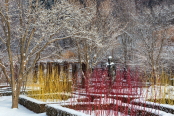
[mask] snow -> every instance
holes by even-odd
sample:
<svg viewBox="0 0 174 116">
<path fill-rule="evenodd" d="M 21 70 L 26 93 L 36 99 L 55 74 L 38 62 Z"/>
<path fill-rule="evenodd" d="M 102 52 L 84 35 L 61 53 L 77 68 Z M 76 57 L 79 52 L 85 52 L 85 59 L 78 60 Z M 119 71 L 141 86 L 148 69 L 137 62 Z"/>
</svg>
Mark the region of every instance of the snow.
<svg viewBox="0 0 174 116">
<path fill-rule="evenodd" d="M 37 114 L 27 109 L 21 105 L 19 103 L 19 108 L 17 109 L 11 109 L 12 99 L 11 101 L 11 96 L 4 96 L 0 97 L 0 116 L 47 116 L 46 113 L 43 113 Z"/>
<path fill-rule="evenodd" d="M 73 94 L 72 98 L 69 98 L 68 100 L 60 102 L 53 102 L 57 104 L 50 104 L 49 99 L 47 102 L 43 102 L 23 95 L 20 95 L 20 98 L 22 98 L 26 99 L 30 101 L 36 102 L 38 104 L 49 104 L 49 105 L 46 106 L 54 107 L 54 108 L 68 112 L 69 112 L 72 114 L 77 114 L 80 116 L 88 116 L 89 113 L 92 116 L 93 116 L 97 113 L 100 113 L 101 111 L 102 116 L 105 116 L 102 114 L 106 114 L 106 116 L 108 112 L 106 110 L 106 112 L 102 110 L 100 111 L 95 110 L 95 111 L 88 113 L 90 111 L 78 111 L 60 106 L 61 105 L 68 105 L 85 104 L 89 104 L 89 102 L 77 102 L 78 99 L 83 98 L 88 98 L 85 96 L 79 95 L 75 95 Z M 21 105 L 19 103 L 19 108 L 17 109 L 11 109 L 11 96 L 0 96 L 0 116 L 46 116 L 46 113 L 43 113 L 37 114 L 27 109 Z M 143 90 L 143 95 L 137 99 L 132 100 L 135 102 L 139 102 L 143 103 L 150 104 L 167 107 L 167 108 L 174 109 L 174 107 L 173 105 L 165 104 L 161 104 L 148 101 L 146 101 L 148 96 L 150 96 L 153 90 L 154 91 L 158 93 L 158 94 L 157 98 L 161 98 L 161 93 L 165 93 L 167 95 L 165 96 L 169 95 L 172 97 L 174 97 L 172 93 L 174 93 L 174 86 L 150 86 L 150 87 Z M 94 102 L 90 102 L 90 104 L 94 104 L 98 103 L 102 104 L 109 103 L 115 103 L 120 106 L 128 106 L 129 108 L 133 108 L 132 107 L 137 110 L 143 110 L 149 112 L 153 112 L 154 114 L 158 114 L 161 116 L 174 116 L 173 114 L 167 113 L 163 111 L 152 109 L 154 108 L 149 108 L 135 105 L 123 103 L 121 101 L 109 98 L 103 98 L 97 99 L 99 98 L 95 99 L 94 98 Z M 110 114 L 114 114 L 119 113 L 120 116 L 123 115 L 119 112 L 117 112 L 111 111 Z M 6 90 L 10 88 L 6 87 L 5 88 L 1 88 L 1 90 Z M 121 96 L 128 97 L 132 97 L 134 96 L 122 95 Z M 105 96 L 104 94 L 100 94 L 101 96 Z M 108 95 L 111 96 L 116 96 L 114 95 Z M 86 94 L 82 92 L 81 94 Z M 69 93 L 65 93 L 68 95 L 69 95 Z M 145 93 L 147 94 L 149 95 L 145 95 Z M 99 94 L 95 94 L 93 95 L 97 95 Z M 136 96 L 135 94 L 134 98 Z M 119 96 L 121 95 L 116 95 Z M 142 97 L 145 96 L 146 96 L 146 97 Z"/>
<path fill-rule="evenodd" d="M 41 62 L 45 63 L 44 62 L 46 63 L 49 62 L 55 62 L 62 63 L 66 61 L 69 62 L 78 62 L 78 60 L 76 59 L 45 59 L 43 60 L 38 61 Z"/>
<path fill-rule="evenodd" d="M 11 87 L 5 87 L 1 88 L 2 86 L 1 84 L 0 86 L 0 93 L 11 93 Z"/>
<path fill-rule="evenodd" d="M 17 109 L 11 109 L 11 96 L 4 96 L 0 97 L 0 116 L 46 116 L 46 113 L 43 113 L 37 114 L 27 109 L 21 105 L 19 103 L 19 108 Z M 129 108 L 134 107 L 134 109 L 144 110 L 148 112 L 152 112 L 156 114 L 159 114 L 161 116 L 173 116 L 173 114 L 167 113 L 163 111 L 157 110 L 151 108 L 147 108 L 135 105 L 128 104 L 124 103 L 123 103 L 121 105 L 131 107 Z M 71 114 L 75 114 L 81 116 L 90 116 L 87 114 L 85 114 L 80 111 L 80 112 L 75 110 L 63 107 L 57 104 L 50 104 L 46 106 L 49 107 L 53 107 L 57 109 L 62 110 L 66 112 L 70 112 Z M 108 112 L 102 111 L 93 111 L 95 112 L 91 112 L 91 116 L 94 116 L 96 112 L 101 112 L 102 116 L 104 116 L 103 114 L 107 113 L 106 114 L 106 116 Z M 38 103 L 43 103 L 39 101 L 37 101 L 34 99 L 21 95 L 20 97 L 22 98 L 31 99 L 29 100 L 34 101 Z M 100 100 L 104 102 L 106 100 L 109 102 L 113 100 L 111 99 L 102 99 Z M 110 114 L 120 113 L 119 114 L 118 116 L 119 116 L 123 115 L 119 112 L 110 112 Z M 141 100 L 135 99 L 137 100 L 133 100 L 138 102 L 142 101 L 141 102 L 145 101 L 142 99 Z M 168 105 L 166 104 L 159 104 L 162 105 Z M 97 101 L 99 99 L 96 99 L 96 103 Z M 170 104 L 170 108 L 172 107 Z M 119 102 L 119 101 L 120 100 L 116 101 Z M 148 102 L 149 104 L 151 103 L 149 102 Z M 86 112 L 88 112 L 87 110 Z M 169 108 L 169 105 L 168 106 Z"/>
<path fill-rule="evenodd" d="M 105 104 L 116 103 L 117 105 L 121 105 L 122 104 L 121 100 L 117 100 L 110 98 L 102 98 L 98 99 L 94 99 L 94 103 L 97 104 L 97 103 L 100 104 Z"/>
<path fill-rule="evenodd" d="M 40 101 L 26 96 L 25 95 L 21 95 L 18 97 L 23 98 L 36 103 L 39 104 L 45 104 L 45 102 Z"/>
<path fill-rule="evenodd" d="M 3 86 L 9 86 L 9 84 L 7 83 L 0 83 L 0 87 Z"/>
</svg>

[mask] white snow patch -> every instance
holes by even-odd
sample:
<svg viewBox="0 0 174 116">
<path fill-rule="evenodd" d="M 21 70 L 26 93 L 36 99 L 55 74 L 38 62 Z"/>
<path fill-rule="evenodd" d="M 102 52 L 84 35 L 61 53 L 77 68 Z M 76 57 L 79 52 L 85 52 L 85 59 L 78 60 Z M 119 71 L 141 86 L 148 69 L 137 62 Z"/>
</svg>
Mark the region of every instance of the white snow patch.
<svg viewBox="0 0 174 116">
<path fill-rule="evenodd" d="M 23 98 L 30 101 L 34 102 L 38 104 L 45 104 L 45 102 L 40 101 L 26 96 L 25 95 L 21 95 L 18 97 Z"/>
<path fill-rule="evenodd" d="M 10 96 L 3 96 L 1 97 L 0 98 L 0 116 L 46 116 L 46 113 L 43 113 L 37 114 L 27 109 L 21 105 L 19 103 L 19 107 L 18 109 L 14 108 L 16 109 L 11 109 L 12 101 L 11 99 L 13 98 Z"/>
<path fill-rule="evenodd" d="M 97 104 L 95 103 L 102 104 L 107 104 L 114 103 L 118 105 L 118 104 L 121 105 L 122 104 L 121 100 L 117 100 L 110 98 L 101 98 L 99 99 L 94 99 L 94 103 Z"/>
</svg>

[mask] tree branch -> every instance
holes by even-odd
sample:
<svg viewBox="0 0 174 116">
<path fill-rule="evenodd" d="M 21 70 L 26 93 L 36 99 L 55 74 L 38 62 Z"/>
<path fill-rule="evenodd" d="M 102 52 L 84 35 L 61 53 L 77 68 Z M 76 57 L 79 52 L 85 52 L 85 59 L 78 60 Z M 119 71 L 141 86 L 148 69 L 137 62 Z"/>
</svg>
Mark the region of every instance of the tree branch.
<svg viewBox="0 0 174 116">
<path fill-rule="evenodd" d="M 33 35 L 35 31 L 35 28 L 33 28 L 29 36 L 28 41 L 26 47 L 26 56 L 28 54 L 28 50 L 32 39 L 33 39 Z"/>
<path fill-rule="evenodd" d="M 0 37 L 0 40 L 5 44 L 7 43 Z"/>
<path fill-rule="evenodd" d="M 6 68 L 5 67 L 2 63 L 1 58 L 0 61 L 0 67 L 1 67 L 4 74 L 7 80 L 10 84 L 11 87 L 11 82 L 10 78 L 7 74 Z"/>
</svg>

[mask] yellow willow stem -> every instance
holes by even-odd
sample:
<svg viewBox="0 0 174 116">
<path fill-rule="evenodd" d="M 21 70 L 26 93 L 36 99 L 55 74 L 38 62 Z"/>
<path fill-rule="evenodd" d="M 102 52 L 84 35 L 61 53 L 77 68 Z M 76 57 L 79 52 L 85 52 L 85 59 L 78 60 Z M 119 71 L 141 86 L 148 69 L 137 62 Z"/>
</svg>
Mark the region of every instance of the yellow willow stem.
<svg viewBox="0 0 174 116">
<path fill-rule="evenodd" d="M 55 101 L 59 101 L 68 99 L 69 97 L 65 95 L 62 94 L 64 94 L 72 92 L 72 87 L 71 89 L 72 81 L 69 81 L 66 73 L 65 72 L 61 72 L 61 75 L 59 75 L 59 69 L 57 64 L 52 63 L 48 63 L 46 67 L 42 64 L 39 65 L 38 68 L 37 83 L 36 83 L 33 81 L 27 82 L 29 83 L 28 86 L 33 86 L 31 87 L 32 91 L 28 93 L 28 96 L 32 97 L 39 100 L 46 101 L 48 100 L 52 102 Z M 34 79 L 34 74 L 33 77 Z M 47 69 L 44 69 L 45 68 Z"/>
<path fill-rule="evenodd" d="M 174 94 L 173 94 L 174 92 L 173 79 L 171 74 L 166 73 L 163 71 L 162 70 L 161 74 L 159 74 L 157 78 L 159 79 L 155 81 L 158 83 L 155 85 L 151 85 L 151 94 L 150 92 L 151 97 L 147 97 L 147 99 L 149 99 L 151 101 L 155 101 L 159 103 L 165 104 L 169 104 L 173 105 L 174 103 Z M 153 82 L 153 79 L 150 81 Z"/>
</svg>

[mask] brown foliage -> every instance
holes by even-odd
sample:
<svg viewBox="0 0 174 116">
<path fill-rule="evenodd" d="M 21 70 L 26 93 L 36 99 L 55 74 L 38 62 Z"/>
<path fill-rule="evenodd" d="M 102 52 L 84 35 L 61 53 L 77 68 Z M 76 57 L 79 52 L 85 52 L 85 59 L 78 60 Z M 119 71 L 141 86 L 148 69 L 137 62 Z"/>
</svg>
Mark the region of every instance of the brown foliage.
<svg viewBox="0 0 174 116">
<path fill-rule="evenodd" d="M 76 56 L 74 52 L 68 50 L 67 52 L 66 50 L 66 52 L 62 54 L 62 58 L 63 58 L 67 59 L 72 58 Z"/>
</svg>

